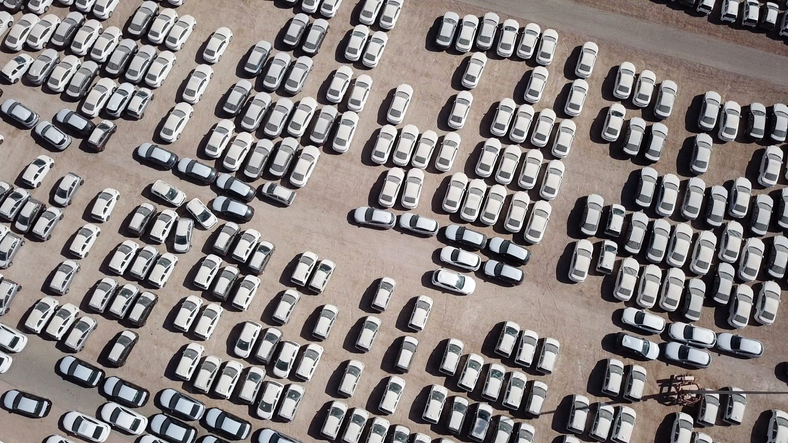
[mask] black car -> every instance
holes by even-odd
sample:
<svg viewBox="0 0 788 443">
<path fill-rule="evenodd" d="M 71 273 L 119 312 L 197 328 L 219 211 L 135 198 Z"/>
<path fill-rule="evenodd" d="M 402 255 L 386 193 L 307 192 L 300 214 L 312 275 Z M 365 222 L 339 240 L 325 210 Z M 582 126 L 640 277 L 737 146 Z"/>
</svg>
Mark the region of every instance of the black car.
<svg viewBox="0 0 788 443">
<path fill-rule="evenodd" d="M 219 196 L 212 201 L 212 210 L 228 218 L 237 220 L 243 222 L 248 222 L 254 215 L 254 209 L 242 202 L 223 196 Z"/>
<path fill-rule="evenodd" d="M 87 146 L 88 146 L 99 152 L 105 150 L 107 144 L 113 134 L 117 131 L 117 127 L 113 122 L 106 120 L 102 120 L 94 129 L 86 141 Z"/>
<path fill-rule="evenodd" d="M 158 301 L 158 296 L 149 292 L 143 292 L 135 301 L 133 305 L 130 307 L 127 319 L 130 325 L 134 327 L 141 327 L 145 325 L 150 314 Z"/>
<path fill-rule="evenodd" d="M 105 375 L 104 371 L 88 363 L 73 356 L 69 355 L 60 359 L 57 365 L 57 369 L 61 376 L 70 381 L 81 386 L 89 388 L 96 387 Z"/>
<path fill-rule="evenodd" d="M 218 408 L 209 408 L 204 415 L 204 420 L 207 428 L 220 435 L 235 440 L 243 440 L 247 438 L 251 431 L 251 423 L 235 415 Z"/>
<path fill-rule="evenodd" d="M 64 127 L 70 132 L 78 137 L 88 137 L 96 126 L 92 121 L 81 115 L 69 109 L 65 108 L 59 111 L 54 117 L 54 121 Z"/>
<path fill-rule="evenodd" d="M 183 158 L 178 162 L 177 171 L 186 177 L 199 183 L 208 185 L 215 181 L 217 174 L 216 169 L 191 158 Z"/>
<path fill-rule="evenodd" d="M 492 278 L 509 285 L 518 285 L 522 283 L 524 279 L 524 274 L 522 270 L 495 260 L 488 260 L 484 265 L 482 269 L 485 276 Z"/>
<path fill-rule="evenodd" d="M 227 193 L 232 197 L 245 202 L 251 201 L 254 197 L 255 191 L 254 187 L 226 173 L 221 173 L 216 180 L 217 187 Z"/>
<path fill-rule="evenodd" d="M 107 360 L 110 365 L 116 367 L 121 367 L 125 365 L 128 357 L 138 342 L 139 340 L 139 335 L 129 330 L 125 330 L 117 334 L 114 339 L 107 344 L 108 353 L 107 354 Z"/>
<path fill-rule="evenodd" d="M 136 153 L 140 158 L 149 162 L 165 170 L 169 170 L 173 168 L 178 161 L 178 156 L 172 152 L 152 143 L 143 143 L 136 149 Z"/>
<path fill-rule="evenodd" d="M 531 255 L 529 249 L 499 237 L 494 237 L 489 240 L 487 247 L 490 251 L 500 256 L 506 260 L 519 266 L 526 265 L 529 261 Z"/>
<path fill-rule="evenodd" d="M 25 392 L 13 389 L 6 392 L 3 399 L 3 406 L 10 412 L 19 414 L 31 418 L 43 418 L 47 416 L 51 410 L 52 402 L 48 399 Z"/>
<path fill-rule="evenodd" d="M 102 392 L 105 397 L 122 405 L 133 408 L 142 407 L 146 404 L 150 396 L 149 391 L 137 385 L 115 376 L 105 378 L 102 388 Z"/>
<path fill-rule="evenodd" d="M 31 129 L 39 122 L 40 118 L 39 114 L 14 99 L 8 99 L 0 105 L 0 112 L 8 118 L 27 129 Z"/>
<path fill-rule="evenodd" d="M 3 3 L 4 8 L 13 14 L 21 10 L 25 6 L 26 2 L 25 0 L 4 0 Z"/>
</svg>

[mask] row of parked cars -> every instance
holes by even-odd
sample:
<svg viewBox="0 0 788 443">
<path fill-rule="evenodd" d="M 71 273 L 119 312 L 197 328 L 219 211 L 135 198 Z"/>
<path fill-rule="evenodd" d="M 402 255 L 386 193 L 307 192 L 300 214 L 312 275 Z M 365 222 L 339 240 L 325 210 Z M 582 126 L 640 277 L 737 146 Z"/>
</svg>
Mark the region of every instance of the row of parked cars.
<svg viewBox="0 0 788 443">
<path fill-rule="evenodd" d="M 715 91 L 707 91 L 703 97 L 697 123 L 698 128 L 704 132 L 714 131 L 715 126 L 719 126 L 718 131 L 718 138 L 723 141 L 732 141 L 737 137 L 740 124 L 746 118 L 742 111 L 742 106 L 737 102 L 730 100 L 723 102 L 721 95 Z M 788 131 L 788 106 L 782 103 L 776 103 L 769 109 L 761 103 L 756 102 L 749 105 L 746 120 L 745 133 L 750 140 L 759 141 L 767 138 L 776 143 L 785 142 Z"/>
<path fill-rule="evenodd" d="M 741 26 L 750 28 L 754 28 L 758 27 L 767 31 L 772 30 L 779 26 L 778 35 L 783 36 L 788 35 L 788 14 L 783 13 L 782 21 L 779 20 L 780 13 L 779 4 L 776 2 L 766 2 L 762 3 L 757 0 L 722 0 L 722 5 L 720 11 L 720 20 L 725 23 L 735 23 L 741 15 Z M 679 0 L 679 4 L 692 9 L 704 15 L 709 15 L 715 7 L 716 0 Z"/>
</svg>

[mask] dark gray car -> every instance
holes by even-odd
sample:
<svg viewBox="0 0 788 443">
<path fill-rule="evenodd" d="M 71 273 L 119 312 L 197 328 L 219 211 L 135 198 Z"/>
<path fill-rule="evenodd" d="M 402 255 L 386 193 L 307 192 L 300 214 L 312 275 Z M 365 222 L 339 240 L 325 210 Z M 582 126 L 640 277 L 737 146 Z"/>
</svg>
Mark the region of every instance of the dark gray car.
<svg viewBox="0 0 788 443">
<path fill-rule="evenodd" d="M 185 176 L 202 184 L 211 184 L 216 178 L 217 173 L 214 168 L 190 158 L 182 158 L 177 165 L 177 171 Z"/>
<path fill-rule="evenodd" d="M 90 60 L 83 63 L 79 70 L 77 72 L 71 79 L 66 90 L 66 94 L 73 99 L 80 99 L 84 97 L 93 81 L 98 74 L 99 69 L 99 65 Z"/>
<path fill-rule="evenodd" d="M 96 125 L 91 121 L 82 115 L 70 110 L 71 109 L 63 108 L 54 117 L 55 122 L 63 126 L 79 137 L 86 137 L 92 132 Z"/>
</svg>

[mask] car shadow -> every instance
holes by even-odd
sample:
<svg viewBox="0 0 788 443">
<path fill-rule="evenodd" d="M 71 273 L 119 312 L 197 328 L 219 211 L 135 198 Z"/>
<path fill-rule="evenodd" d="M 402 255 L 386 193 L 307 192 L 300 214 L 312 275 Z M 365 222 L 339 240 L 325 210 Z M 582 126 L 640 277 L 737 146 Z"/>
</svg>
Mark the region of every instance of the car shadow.
<svg viewBox="0 0 788 443">
<path fill-rule="evenodd" d="M 576 284 L 568 276 L 570 270 L 572 257 L 574 252 L 575 242 L 573 242 L 566 245 L 556 264 L 556 278 L 559 282 L 567 284 Z"/>
<path fill-rule="evenodd" d="M 565 61 L 563 69 L 563 75 L 565 79 L 571 81 L 578 77 L 575 73 L 575 68 L 579 60 L 582 48 L 582 46 L 575 46 L 571 51 Z"/>
<path fill-rule="evenodd" d="M 363 352 L 356 348 L 355 344 L 358 337 L 362 330 L 363 326 L 366 316 L 358 319 L 348 331 L 343 341 L 343 349 L 353 354 L 362 354 Z"/>
<path fill-rule="evenodd" d="M 597 362 L 589 375 L 586 388 L 586 391 L 592 395 L 599 397 L 605 397 L 601 390 L 605 377 L 607 362 L 605 358 Z"/>
</svg>

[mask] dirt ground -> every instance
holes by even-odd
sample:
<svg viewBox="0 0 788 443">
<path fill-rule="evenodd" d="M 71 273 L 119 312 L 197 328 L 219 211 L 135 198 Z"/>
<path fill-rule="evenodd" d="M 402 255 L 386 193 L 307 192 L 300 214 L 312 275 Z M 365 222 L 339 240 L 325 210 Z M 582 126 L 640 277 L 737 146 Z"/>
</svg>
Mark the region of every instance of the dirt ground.
<svg viewBox="0 0 788 443">
<path fill-rule="evenodd" d="M 574 119 L 578 130 L 544 241 L 529 248 L 534 256 L 525 268 L 526 283 L 510 289 L 475 276 L 479 286 L 474 294 L 465 298 L 437 290 L 429 282 L 445 238 L 419 238 L 396 230 L 380 231 L 353 226 L 350 212 L 358 206 L 375 204 L 387 167 L 372 165 L 370 154 L 395 88 L 403 82 L 414 86 L 414 97 L 402 126 L 413 123 L 422 131 L 448 132 L 447 120 L 468 56 L 434 49 L 434 21 L 448 9 L 481 16 L 486 11 L 446 1 L 407 2 L 379 66 L 372 70 L 351 64 L 356 74 L 368 73 L 375 82 L 350 150 L 342 156 L 325 147 L 312 177 L 290 208 L 280 208 L 254 198 L 256 216 L 242 227 L 256 229 L 277 247 L 255 298 L 247 312 L 226 309 L 211 340 L 205 341 L 206 353 L 228 361 L 242 322 L 249 320 L 272 326 L 272 314 L 300 253 L 308 250 L 337 263 L 337 269 L 323 295 L 304 295 L 283 331 L 285 339 L 308 344 L 319 307 L 330 302 L 341 310 L 313 379 L 305 384 L 306 394 L 294 423 L 260 421 L 246 405 L 194 393 L 199 400 L 249 419 L 255 431 L 269 426 L 305 441 L 317 441 L 328 403 L 339 398 L 336 391 L 346 360 L 359 359 L 367 366 L 354 397 L 340 400 L 379 415 L 378 404 L 388 375 L 396 374 L 394 362 L 401 336 L 413 335 L 421 342 L 410 372 L 402 376 L 408 384 L 396 413 L 384 418 L 435 438 L 449 437 L 443 424 L 428 426 L 420 417 L 430 385 L 444 385 L 454 394 L 479 402 L 482 381 L 470 396 L 456 388 L 456 377 L 444 378 L 436 371 L 447 339 L 463 339 L 465 351 L 483 354 L 486 363 L 500 361 L 492 352 L 502 323 L 508 319 L 563 344 L 555 372 L 547 377 L 526 369 L 528 379 L 547 382 L 550 389 L 542 417 L 533 420 L 519 410 L 512 417 L 536 426 L 538 442 L 556 441 L 565 430 L 570 395 L 585 394 L 595 402 L 612 402 L 600 392 L 606 358 L 615 357 L 630 365 L 636 361 L 616 353 L 611 337 L 622 329 L 619 313 L 625 306 L 611 297 L 614 278 L 592 274 L 584 284 L 569 284 L 566 277 L 585 197 L 592 192 L 634 211 L 633 192 L 643 161 L 622 159 L 619 143 L 602 143 L 600 133 L 611 97 L 617 65 L 626 60 L 680 85 L 674 114 L 665 122 L 669 128 L 668 143 L 656 168 L 660 174 L 676 173 L 686 182 L 700 97 L 711 88 L 744 106 L 756 101 L 769 105 L 787 99 L 783 88 L 701 66 L 605 43 L 589 82 L 590 93 L 581 116 Z M 93 198 L 107 186 L 123 194 L 109 221 L 101 225 L 102 233 L 68 294 L 58 299 L 85 307 L 96 281 L 106 276 L 107 262 L 117 244 L 126 239 L 128 215 L 141 203 L 151 200 L 148 185 L 159 178 L 206 202 L 216 197 L 216 188 L 201 186 L 143 164 L 131 154 L 140 143 L 154 140 L 169 111 L 179 99 L 189 72 L 200 62 L 203 44 L 217 27 L 230 26 L 235 36 L 179 142 L 166 146 L 180 156 L 208 160 L 202 151 L 212 127 L 220 118 L 224 94 L 243 74 L 241 66 L 251 45 L 264 38 L 282 51 L 280 31 L 297 10 L 276 3 L 235 0 L 217 15 L 215 3 L 192 0 L 177 10 L 180 15 L 193 14 L 198 24 L 143 121 L 118 120 L 119 130 L 103 153 L 93 154 L 75 144 L 63 152 L 52 152 L 36 143 L 27 131 L 2 123 L 0 179 L 16 183 L 23 168 L 39 154 L 51 155 L 57 164 L 33 197 L 50 204 L 49 193 L 59 177 L 72 170 L 86 180 L 52 239 L 44 244 L 29 239 L 12 266 L 3 275 L 25 285 L 2 323 L 21 327 L 32 304 L 46 293 L 51 272 L 66 258 L 71 236 L 87 221 Z M 107 342 L 127 325 L 95 313 L 100 325 L 78 357 L 103 367 L 106 371 L 157 392 L 169 386 L 192 393 L 191 384 L 174 380 L 173 371 L 181 349 L 195 338 L 175 331 L 171 325 L 182 298 L 199 292 L 191 283 L 199 263 L 210 250 L 212 231 L 195 230 L 192 251 L 182 255 L 166 289 L 155 291 L 160 299 L 145 327 L 136 330 L 142 338 L 122 369 L 104 367 Z M 0 381 L 3 391 L 13 387 L 49 397 L 54 403 L 52 414 L 38 422 L 0 411 L 0 439 L 7 443 L 39 441 L 56 432 L 61 414 L 74 409 L 93 415 L 105 400 L 94 390 L 81 389 L 53 373 L 55 362 L 65 354 L 55 342 L 31 335 L 29 343 Z M 499 100 L 510 96 L 520 105 L 534 62 L 498 58 L 492 51 L 464 130 L 460 154 L 449 174 L 428 167 L 420 205 L 412 212 L 437 219 L 442 226 L 462 221 L 440 209 L 451 172 L 464 171 L 471 177 Z M 642 363 L 649 371 L 646 395 L 658 394 L 658 380 L 689 372 L 706 388 L 730 386 L 756 390 L 785 391 L 786 324 L 781 313 L 773 327 L 748 326 L 741 334 L 763 341 L 767 353 L 758 360 L 742 360 L 714 353 L 710 369 L 692 372 L 660 360 Z M 293 101 L 312 95 L 324 106 L 331 73 L 345 62 L 342 56 L 348 31 L 357 23 L 359 5 L 346 1 L 335 18 L 303 91 Z M 741 131 L 736 143 L 716 144 L 709 171 L 702 177 L 708 187 L 746 176 L 755 184 L 764 145 L 747 142 Z M 536 110 L 553 107 L 561 118 L 582 39 L 560 28 L 561 38 L 545 93 Z M 721 425 L 704 431 L 719 441 L 764 441 L 770 408 L 788 409 L 788 399 L 781 396 L 751 396 L 742 426 Z M 392 276 L 399 284 L 387 311 L 378 315 L 384 324 L 371 351 L 360 355 L 353 347 L 379 277 Z M 638 416 L 633 442 L 667 442 L 672 414 L 680 409 L 649 400 L 632 405 Z M 5 98 L 16 98 L 49 119 L 62 108 L 77 109 L 77 105 L 39 88 L 22 83 L 3 87 Z M 424 332 L 408 332 L 407 322 L 417 295 L 430 295 L 435 303 Z M 728 329 L 725 308 L 705 307 L 699 325 L 721 332 Z M 138 2 L 123 2 L 107 25 L 124 26 Z M 474 229 L 523 243 L 522 234 L 506 234 L 501 221 L 492 228 L 474 224 Z M 640 116 L 653 123 L 652 106 L 642 112 L 626 101 L 627 117 Z M 114 430 L 108 442 L 136 441 Z M 140 410 L 148 416 L 160 411 L 153 400 Z M 508 371 L 519 370 L 509 359 L 502 361 Z M 510 414 L 495 401 L 495 414 Z M 678 322 L 682 316 L 654 311 Z M 67 9 L 57 6 L 52 11 L 62 17 Z M 14 55 L 1 53 L 0 65 Z M 756 193 L 776 193 L 756 186 Z M 273 178 L 265 175 L 255 186 Z"/>
</svg>

